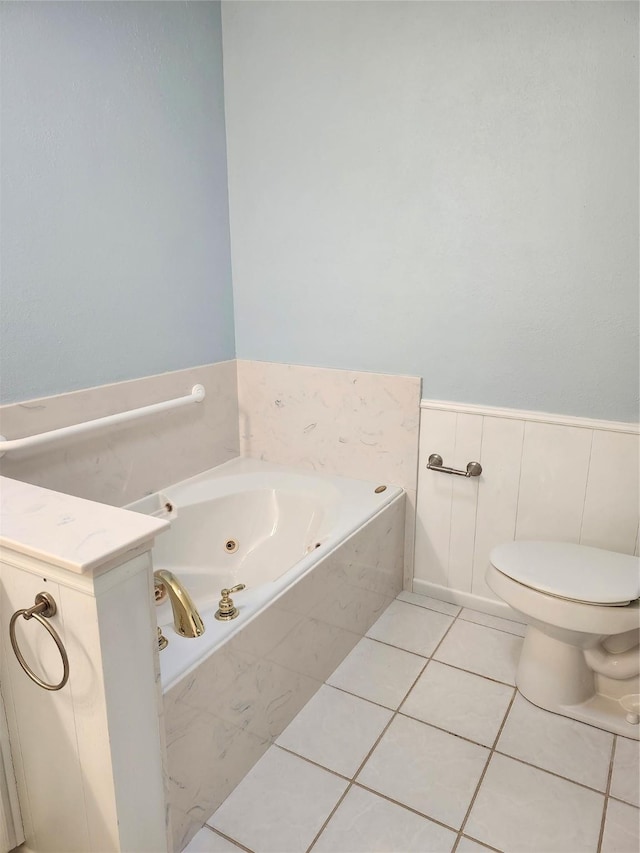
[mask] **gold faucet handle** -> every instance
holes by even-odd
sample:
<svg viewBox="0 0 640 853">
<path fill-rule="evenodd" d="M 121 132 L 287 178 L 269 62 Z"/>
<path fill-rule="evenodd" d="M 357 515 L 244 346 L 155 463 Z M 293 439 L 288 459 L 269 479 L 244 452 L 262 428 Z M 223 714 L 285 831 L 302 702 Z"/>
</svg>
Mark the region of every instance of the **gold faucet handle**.
<svg viewBox="0 0 640 853">
<path fill-rule="evenodd" d="M 221 595 L 222 597 L 219 603 L 219 608 L 215 614 L 215 618 L 221 621 L 228 621 L 237 617 L 240 611 L 235 606 L 230 596 L 233 593 L 238 592 L 246 588 L 242 583 L 228 589 L 226 588 L 221 590 Z"/>
</svg>

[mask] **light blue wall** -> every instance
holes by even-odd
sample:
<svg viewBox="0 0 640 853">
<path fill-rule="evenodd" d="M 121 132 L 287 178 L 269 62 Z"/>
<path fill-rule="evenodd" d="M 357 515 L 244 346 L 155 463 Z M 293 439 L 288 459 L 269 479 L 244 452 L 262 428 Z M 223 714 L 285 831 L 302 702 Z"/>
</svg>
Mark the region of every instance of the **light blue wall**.
<svg viewBox="0 0 640 853">
<path fill-rule="evenodd" d="M 426 398 L 630 421 L 638 419 L 638 4 L 622 2 L 293 2 L 223 3 L 223 36 L 237 354 L 241 358 L 421 375 Z"/>
<path fill-rule="evenodd" d="M 2 52 L 0 370 L 4 403 L 158 373 L 234 357 L 233 305 L 231 285 L 221 43 L 220 4 L 208 2 L 2 2 Z"/>
</svg>

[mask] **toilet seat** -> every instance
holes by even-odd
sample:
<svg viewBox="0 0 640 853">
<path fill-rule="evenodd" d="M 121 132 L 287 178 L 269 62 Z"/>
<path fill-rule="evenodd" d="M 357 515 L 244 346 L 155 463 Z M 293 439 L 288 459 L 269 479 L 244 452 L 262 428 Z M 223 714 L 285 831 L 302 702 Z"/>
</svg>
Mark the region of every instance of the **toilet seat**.
<svg viewBox="0 0 640 853">
<path fill-rule="evenodd" d="M 640 559 L 629 555 L 616 553 L 573 543 L 517 541 L 498 546 L 490 553 L 490 562 L 498 571 L 516 581 L 535 590 L 557 597 L 583 603 L 610 606 L 623 606 L 640 598 Z"/>
</svg>

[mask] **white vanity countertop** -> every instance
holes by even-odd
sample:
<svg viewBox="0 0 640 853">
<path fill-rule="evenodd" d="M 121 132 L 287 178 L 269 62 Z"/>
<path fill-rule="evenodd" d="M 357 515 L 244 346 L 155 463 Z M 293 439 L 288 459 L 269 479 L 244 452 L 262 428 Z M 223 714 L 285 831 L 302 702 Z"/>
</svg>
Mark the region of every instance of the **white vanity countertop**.
<svg viewBox="0 0 640 853">
<path fill-rule="evenodd" d="M 75 573 L 86 573 L 152 539 L 169 526 L 168 522 L 137 513 L 53 491 L 6 477 L 0 477 L 0 547 L 38 559 Z"/>
</svg>

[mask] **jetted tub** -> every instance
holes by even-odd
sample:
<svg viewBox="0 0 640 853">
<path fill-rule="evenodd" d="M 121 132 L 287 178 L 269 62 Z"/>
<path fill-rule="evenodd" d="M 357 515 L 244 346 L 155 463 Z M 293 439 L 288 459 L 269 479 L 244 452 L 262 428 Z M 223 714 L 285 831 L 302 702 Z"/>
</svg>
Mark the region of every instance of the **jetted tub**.
<svg viewBox="0 0 640 853">
<path fill-rule="evenodd" d="M 167 601 L 158 608 L 157 621 L 169 643 L 160 656 L 163 689 L 169 688 L 266 606 L 402 492 L 398 487 L 313 473 L 305 473 L 255 459 L 237 458 L 133 503 L 128 509 L 169 519 L 171 528 L 157 537 L 152 554 L 154 570 L 167 569 L 173 572 L 191 595 L 206 627 L 201 638 L 184 638 L 174 633 L 171 603 Z M 232 595 L 240 613 L 236 619 L 223 623 L 214 618 L 222 590 L 243 583 L 247 589 Z"/>
<path fill-rule="evenodd" d="M 166 568 L 175 574 L 193 597 L 205 624 L 205 632 L 200 638 L 182 638 L 174 632 L 170 603 L 157 607 L 158 622 L 170 644 L 160 653 L 168 796 L 174 850 L 181 850 L 362 638 L 402 588 L 405 516 L 404 491 L 391 485 L 376 493 L 379 484 L 298 471 L 252 459 L 237 459 L 136 502 L 128 508 L 164 516 L 171 521 L 171 528 L 157 537 L 152 553 L 154 570 Z M 226 623 L 214 619 L 222 588 L 246 583 L 246 589 L 232 595 L 240 616 Z"/>
</svg>

